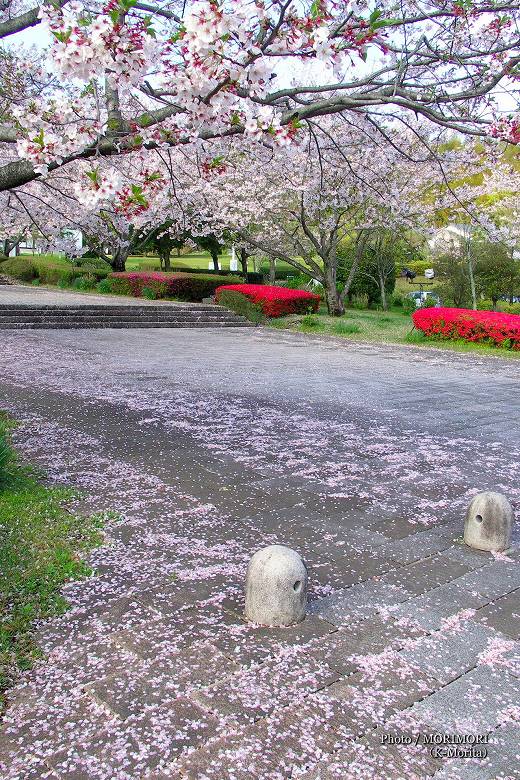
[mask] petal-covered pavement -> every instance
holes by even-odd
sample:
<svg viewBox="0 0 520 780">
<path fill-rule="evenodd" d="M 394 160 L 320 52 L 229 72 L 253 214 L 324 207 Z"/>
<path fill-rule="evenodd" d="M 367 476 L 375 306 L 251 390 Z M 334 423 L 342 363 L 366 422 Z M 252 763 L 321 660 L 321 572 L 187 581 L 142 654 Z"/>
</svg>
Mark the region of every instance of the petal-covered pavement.
<svg viewBox="0 0 520 780">
<path fill-rule="evenodd" d="M 71 610 L 37 629 L 46 657 L 13 688 L 0 739 L 2 780 L 74 778 L 78 780 L 223 780 L 301 778 L 307 780 L 513 780 L 520 777 L 520 561 L 517 525 L 512 549 L 505 554 L 477 553 L 461 543 L 465 507 L 479 489 L 501 490 L 520 508 L 519 362 L 400 347 L 373 347 L 254 329 L 220 332 L 191 330 L 3 333 L 0 357 L 0 405 L 22 421 L 16 439 L 27 458 L 44 466 L 51 479 L 81 488 L 81 511 L 110 510 L 106 544 L 89 555 L 95 576 L 65 587 Z M 295 547 L 309 564 L 312 602 L 305 622 L 285 630 L 247 625 L 242 618 L 244 570 L 253 551 L 275 541 Z"/>
</svg>

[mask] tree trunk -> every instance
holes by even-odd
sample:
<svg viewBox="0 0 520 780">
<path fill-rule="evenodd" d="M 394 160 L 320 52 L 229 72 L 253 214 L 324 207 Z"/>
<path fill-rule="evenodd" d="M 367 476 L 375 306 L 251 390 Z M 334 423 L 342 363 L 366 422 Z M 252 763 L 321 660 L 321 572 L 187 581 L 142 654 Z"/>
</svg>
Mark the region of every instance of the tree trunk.
<svg viewBox="0 0 520 780">
<path fill-rule="evenodd" d="M 276 280 L 276 259 L 270 256 L 269 261 L 269 283 L 270 285 L 274 285 Z"/>
<path fill-rule="evenodd" d="M 342 316 L 345 312 L 344 301 L 338 293 L 337 288 L 337 280 L 336 267 L 325 266 L 325 270 L 324 279 L 325 297 L 328 313 L 332 316 Z"/>
<path fill-rule="evenodd" d="M 215 272 L 219 272 L 220 270 L 219 266 L 218 255 L 216 251 L 212 251 L 211 254 L 212 259 Z"/>
<path fill-rule="evenodd" d="M 128 258 L 128 250 L 117 250 L 112 257 L 110 264 L 112 268 L 116 272 L 124 272 L 126 269 L 126 261 Z"/>
<path fill-rule="evenodd" d="M 164 267 L 164 272 L 169 272 L 171 269 L 170 255 L 170 251 L 166 251 L 162 253 L 161 260 Z"/>
<path fill-rule="evenodd" d="M 343 289 L 340 295 L 340 299 L 343 306 L 344 307 L 345 298 L 348 297 L 349 301 L 352 302 L 352 297 L 350 290 L 359 266 L 364 250 L 365 244 L 367 239 L 365 235 L 362 235 L 358 238 L 354 260 Z"/>
<path fill-rule="evenodd" d="M 385 280 L 382 274 L 379 274 L 379 283 L 383 310 L 386 311 L 388 310 L 388 303 L 386 293 Z"/>
<path fill-rule="evenodd" d="M 15 256 L 19 256 L 19 247 L 20 239 L 11 240 L 6 238 L 4 245 L 4 251 L 6 256 L 9 257 L 12 250 L 16 249 Z"/>
<path fill-rule="evenodd" d="M 471 295 L 472 303 L 472 309 L 477 311 L 477 303 L 476 288 L 472 255 L 471 250 L 471 244 L 469 238 L 466 241 L 466 253 L 468 273 L 469 278 Z"/>
<path fill-rule="evenodd" d="M 242 272 L 242 274 L 246 280 L 247 279 L 248 269 L 248 255 L 245 249 L 241 247 L 240 252 L 240 261 Z"/>
</svg>

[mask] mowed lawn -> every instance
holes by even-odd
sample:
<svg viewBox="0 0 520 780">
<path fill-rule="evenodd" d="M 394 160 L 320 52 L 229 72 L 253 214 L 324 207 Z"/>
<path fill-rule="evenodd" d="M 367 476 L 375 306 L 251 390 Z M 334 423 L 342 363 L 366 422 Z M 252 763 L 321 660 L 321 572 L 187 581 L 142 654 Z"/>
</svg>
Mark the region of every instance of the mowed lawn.
<svg viewBox="0 0 520 780">
<path fill-rule="evenodd" d="M 412 331 L 413 327 L 410 315 L 406 315 L 400 312 L 371 310 L 348 309 L 345 315 L 339 318 L 328 316 L 323 306 L 319 314 L 302 316 L 293 315 L 270 322 L 273 327 L 295 329 L 301 332 L 312 332 L 345 337 L 358 341 L 395 342 L 403 342 Z"/>
<path fill-rule="evenodd" d="M 194 268 L 207 270 L 214 268 L 210 253 L 200 251 L 183 254 L 179 258 L 173 251 L 170 261 L 172 267 L 189 270 Z M 72 267 L 71 261 L 57 255 L 32 255 L 28 254 L 23 256 L 31 259 L 36 267 L 57 268 L 65 270 Z M 126 266 L 127 271 L 152 270 L 160 270 L 160 261 L 158 257 L 150 256 L 130 256 L 127 261 Z M 230 271 L 231 252 L 226 250 L 219 257 L 219 266 L 224 271 Z M 279 262 L 276 269 L 297 277 L 299 272 L 285 263 Z M 268 264 L 264 261 L 261 265 L 263 273 L 268 273 Z M 250 272 L 254 271 L 252 259 L 247 265 Z M 95 259 L 88 262 L 95 263 Z M 240 262 L 237 269 L 240 270 Z"/>
</svg>

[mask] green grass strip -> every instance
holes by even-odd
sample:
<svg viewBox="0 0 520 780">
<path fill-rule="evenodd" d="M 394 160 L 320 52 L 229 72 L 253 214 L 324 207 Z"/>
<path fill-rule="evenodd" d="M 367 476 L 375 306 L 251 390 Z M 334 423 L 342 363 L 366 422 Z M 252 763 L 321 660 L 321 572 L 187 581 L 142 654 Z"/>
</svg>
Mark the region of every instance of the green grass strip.
<svg viewBox="0 0 520 780">
<path fill-rule="evenodd" d="M 103 514 L 84 518 L 68 510 L 67 505 L 76 495 L 72 490 L 46 486 L 36 471 L 20 464 L 9 442 L 9 433 L 14 424 L 5 416 L 0 414 L 0 712 L 4 701 L 5 691 L 15 680 L 19 670 L 28 669 L 40 654 L 31 634 L 35 621 L 59 615 L 66 610 L 67 604 L 59 589 L 69 580 L 89 575 L 90 570 L 80 555 L 102 542 Z"/>
</svg>

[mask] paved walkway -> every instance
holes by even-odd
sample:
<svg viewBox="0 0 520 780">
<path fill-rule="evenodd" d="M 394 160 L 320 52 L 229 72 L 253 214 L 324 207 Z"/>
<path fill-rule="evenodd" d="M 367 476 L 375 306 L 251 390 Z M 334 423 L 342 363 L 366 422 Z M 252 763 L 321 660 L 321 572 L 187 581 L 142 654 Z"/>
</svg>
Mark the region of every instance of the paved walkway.
<svg viewBox="0 0 520 780">
<path fill-rule="evenodd" d="M 43 778 L 178 780 L 276 780 L 289 777 L 310 780 L 486 780 L 518 778 L 520 719 L 520 573 L 518 537 L 507 555 L 478 554 L 460 543 L 464 508 L 477 489 L 500 488 L 520 506 L 517 363 L 404 348 L 358 346 L 255 329 L 250 331 L 44 332 L 3 334 L 0 361 L 0 404 L 25 421 L 17 436 L 28 457 L 45 465 L 52 478 L 84 488 L 83 509 L 115 509 L 122 517 L 109 523 L 107 545 L 90 555 L 96 576 L 65 588 L 73 609 L 41 627 L 38 635 L 48 656 L 13 691 L 0 748 L 4 780 Z M 287 629 L 263 629 L 242 622 L 242 584 L 247 560 L 256 549 L 275 540 L 298 548 L 310 564 L 312 611 L 303 624 Z M 451 757 L 454 746 L 425 744 L 436 734 L 482 741 L 469 756 Z"/>
</svg>

